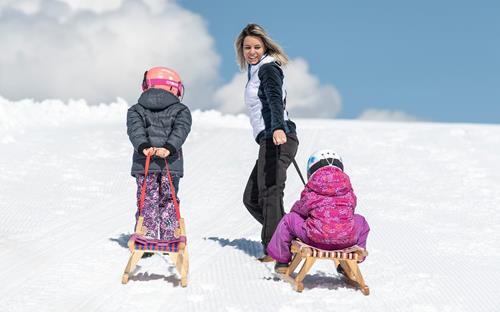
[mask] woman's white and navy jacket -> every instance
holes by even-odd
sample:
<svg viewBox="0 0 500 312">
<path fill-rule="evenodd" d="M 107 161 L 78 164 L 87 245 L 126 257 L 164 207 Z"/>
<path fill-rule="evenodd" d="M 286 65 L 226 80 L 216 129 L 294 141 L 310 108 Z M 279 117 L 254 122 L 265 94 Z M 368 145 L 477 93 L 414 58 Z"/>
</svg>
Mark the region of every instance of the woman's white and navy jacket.
<svg viewBox="0 0 500 312">
<path fill-rule="evenodd" d="M 245 103 L 248 109 L 254 137 L 257 142 L 264 138 L 265 139 L 272 138 L 273 132 L 278 129 L 282 129 L 287 133 L 295 133 L 295 125 L 289 118 L 286 109 L 286 92 L 283 72 L 279 65 L 271 55 L 264 55 L 258 64 L 248 66 L 248 81 L 245 90 Z"/>
</svg>

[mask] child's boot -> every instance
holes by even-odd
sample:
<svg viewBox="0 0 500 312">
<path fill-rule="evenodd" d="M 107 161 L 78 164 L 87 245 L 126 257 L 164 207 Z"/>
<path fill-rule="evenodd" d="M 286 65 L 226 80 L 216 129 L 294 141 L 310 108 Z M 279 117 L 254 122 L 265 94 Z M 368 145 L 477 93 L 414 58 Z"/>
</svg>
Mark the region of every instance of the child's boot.
<svg viewBox="0 0 500 312">
<path fill-rule="evenodd" d="M 154 253 L 146 252 L 142 255 L 141 259 L 142 258 L 148 258 L 152 256 L 153 256 Z"/>
<path fill-rule="evenodd" d="M 341 265 L 339 264 L 336 269 L 337 272 L 341 275 L 346 276 L 346 273 Z"/>
</svg>

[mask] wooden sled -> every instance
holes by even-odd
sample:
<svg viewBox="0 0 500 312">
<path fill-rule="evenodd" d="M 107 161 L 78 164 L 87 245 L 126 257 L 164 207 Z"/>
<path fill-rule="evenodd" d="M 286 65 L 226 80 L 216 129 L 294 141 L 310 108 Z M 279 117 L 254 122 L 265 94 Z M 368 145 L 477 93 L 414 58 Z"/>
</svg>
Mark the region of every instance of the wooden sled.
<svg viewBox="0 0 500 312">
<path fill-rule="evenodd" d="M 144 203 L 146 187 L 146 178 L 141 191 L 141 197 L 139 207 L 139 215 L 134 234 L 129 238 L 128 245 L 131 254 L 128 262 L 122 277 L 122 284 L 128 283 L 131 272 L 145 253 L 160 253 L 165 255 L 169 255 L 177 270 L 180 277 L 180 283 L 182 287 L 186 287 L 187 283 L 189 264 L 186 240 L 186 235 L 184 219 L 180 215 L 180 211 L 175 192 L 171 192 L 179 227 L 175 231 L 176 240 L 168 240 L 152 239 L 144 236 L 146 231 L 143 226 L 144 218 L 142 214 Z M 165 160 L 166 169 L 170 183 L 170 190 L 174 189 L 167 162 Z M 145 167 L 145 176 L 147 175 L 151 156 L 147 156 Z"/>
<path fill-rule="evenodd" d="M 179 232 L 180 235 L 178 239 L 170 241 L 152 239 L 148 239 L 143 237 L 142 227 L 143 217 L 141 216 L 138 221 L 136 231 L 136 233 L 131 236 L 128 242 L 128 246 L 131 253 L 129 260 L 122 277 L 122 283 L 125 284 L 128 282 L 131 272 L 142 257 L 144 253 L 158 253 L 166 255 L 168 254 L 175 266 L 180 277 L 180 283 L 182 287 L 186 287 L 188 274 L 189 264 L 186 240 L 185 227 L 183 218 L 180 218 L 179 223 L 180 227 Z"/>
<path fill-rule="evenodd" d="M 293 288 L 298 292 L 302 292 L 304 288 L 303 280 L 317 259 L 326 260 L 330 260 L 334 262 L 336 267 L 340 265 L 345 272 L 345 276 L 350 284 L 359 288 L 364 295 L 369 295 L 369 287 L 366 285 L 358 265 L 358 260 L 361 260 L 368 255 L 368 252 L 359 246 L 355 246 L 342 250 L 327 251 L 310 246 L 298 240 L 292 241 L 291 251 L 293 255 L 291 263 L 286 272 L 282 276 L 284 280 L 292 284 Z M 292 274 L 302 261 L 305 260 L 297 275 L 292 278 Z"/>
</svg>

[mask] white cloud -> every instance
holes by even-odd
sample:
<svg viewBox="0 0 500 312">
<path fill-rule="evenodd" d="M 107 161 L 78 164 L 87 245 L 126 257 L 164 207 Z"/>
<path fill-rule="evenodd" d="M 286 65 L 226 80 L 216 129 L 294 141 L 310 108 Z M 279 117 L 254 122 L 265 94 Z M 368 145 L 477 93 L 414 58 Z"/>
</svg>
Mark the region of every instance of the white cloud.
<svg viewBox="0 0 500 312">
<path fill-rule="evenodd" d="M 362 120 L 383 121 L 419 121 L 420 119 L 416 117 L 401 111 L 382 110 L 376 109 L 368 109 L 363 111 L 361 115 L 357 118 Z"/>
<path fill-rule="evenodd" d="M 244 90 L 247 80 L 247 73 L 237 73 L 229 83 L 219 88 L 216 92 L 214 96 L 214 100 L 218 105 L 217 109 L 224 113 L 231 113 L 233 114 L 246 112 L 246 108 L 244 102 Z"/>
<path fill-rule="evenodd" d="M 308 64 L 304 59 L 298 58 L 290 62 L 285 69 L 285 76 L 287 88 L 287 106 L 288 110 L 292 116 L 303 117 L 311 117 L 332 118 L 336 116 L 342 107 L 340 94 L 333 85 L 321 85 L 318 78 L 310 73 Z"/>
<path fill-rule="evenodd" d="M 207 94 L 213 94 L 217 85 L 220 59 L 214 48 L 214 40 L 209 34 L 202 18 L 184 9 L 171 0 L 100 1 L 66 0 L 17 1 L 4 0 L 0 6 L 0 37 L 2 41 L 2 52 L 0 56 L 0 94 L 14 100 L 30 97 L 37 99 L 55 98 L 66 100 L 72 98 L 83 98 L 93 104 L 112 101 L 121 96 L 129 102 L 134 102 L 141 91 L 140 84 L 144 70 L 150 67 L 161 65 L 175 68 L 181 74 L 186 86 L 185 103 L 194 108 L 208 108 L 212 104 Z"/>
<path fill-rule="evenodd" d="M 102 13 L 107 11 L 111 11 L 119 8 L 125 0 L 104 0 L 106 1 L 100 0 L 58 0 L 64 2 L 70 6 L 74 10 L 89 10 L 98 13 Z"/>
<path fill-rule="evenodd" d="M 299 117 L 321 117 L 328 118 L 335 117 L 341 108 L 341 97 L 335 87 L 331 85 L 321 85 L 318 78 L 310 73 L 308 65 L 304 59 L 299 58 L 293 60 L 284 68 L 285 80 L 287 88 L 287 109 L 292 119 Z M 218 109 L 226 113 L 239 113 L 245 111 L 244 98 L 244 89 L 247 79 L 246 73 L 237 73 L 229 83 L 218 89 L 214 97 L 215 101 L 218 105 Z"/>
<path fill-rule="evenodd" d="M 2 0 L 2 2 L 0 2 L 0 14 L 5 10 L 11 9 L 16 11 L 20 11 L 24 13 L 29 15 L 34 14 L 39 11 L 40 5 L 41 0 Z"/>
<path fill-rule="evenodd" d="M 56 98 L 64 101 L 83 98 L 90 104 L 113 101 L 120 96 L 130 103 L 134 103 L 141 92 L 140 84 L 144 70 L 150 67 L 160 65 L 172 67 L 180 73 L 186 87 L 185 103 L 194 109 L 211 109 L 217 106 L 223 113 L 246 113 L 243 98 L 246 73 L 238 73 L 229 83 L 218 88 L 220 81 L 219 72 L 220 56 L 215 52 L 214 41 L 201 17 L 180 7 L 175 0 L 3 0 L 0 4 L 0 37 L 2 41 L 2 52 L 0 56 L 0 94 L 12 100 L 31 98 L 38 100 Z M 310 73 L 307 62 L 299 58 L 292 61 L 285 69 L 285 77 L 287 85 L 287 108 L 292 118 L 303 117 L 335 117 L 342 106 L 339 92 L 331 85 L 321 85 L 318 78 Z"/>
</svg>

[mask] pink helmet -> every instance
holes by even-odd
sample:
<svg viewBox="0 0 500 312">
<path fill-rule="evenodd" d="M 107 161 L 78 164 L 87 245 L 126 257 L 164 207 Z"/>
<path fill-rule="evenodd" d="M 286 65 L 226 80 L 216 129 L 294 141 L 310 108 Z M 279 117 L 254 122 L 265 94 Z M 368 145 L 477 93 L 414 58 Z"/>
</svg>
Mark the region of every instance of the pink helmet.
<svg viewBox="0 0 500 312">
<path fill-rule="evenodd" d="M 180 98 L 184 92 L 184 88 L 180 77 L 177 72 L 172 69 L 164 67 L 153 67 L 145 72 L 142 84 L 142 90 L 145 91 L 151 88 L 158 88 L 163 89 L 175 95 Z"/>
</svg>

